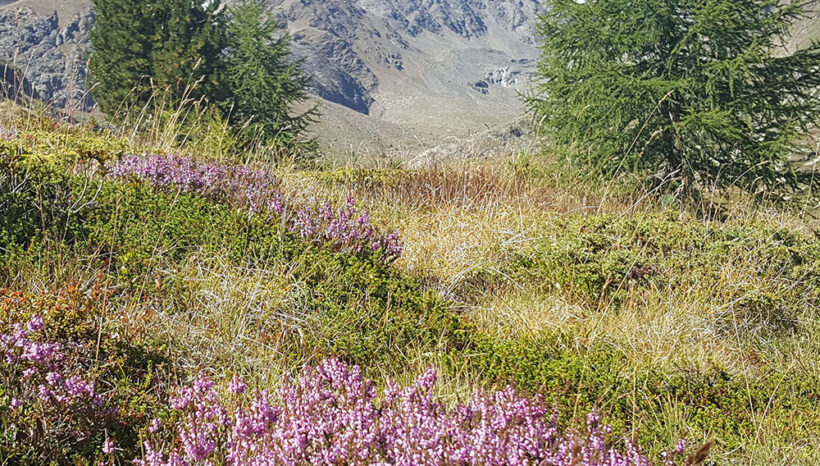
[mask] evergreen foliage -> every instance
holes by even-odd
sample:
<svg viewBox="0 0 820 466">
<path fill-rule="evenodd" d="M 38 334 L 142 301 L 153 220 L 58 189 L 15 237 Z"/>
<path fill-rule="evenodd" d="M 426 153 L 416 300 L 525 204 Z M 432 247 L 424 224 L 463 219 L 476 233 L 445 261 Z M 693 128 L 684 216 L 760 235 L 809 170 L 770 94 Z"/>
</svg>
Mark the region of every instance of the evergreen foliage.
<svg viewBox="0 0 820 466">
<path fill-rule="evenodd" d="M 820 118 L 820 43 L 788 55 L 782 50 L 794 22 L 806 13 L 805 1 L 767 0 L 551 0 L 538 28 L 542 41 L 539 92 L 527 101 L 556 147 L 581 164 L 609 176 L 630 170 L 652 186 L 694 197 L 706 189 L 723 190 L 735 186 L 756 194 L 802 190 L 811 182 L 812 174 L 794 167 L 793 159 L 800 140 Z"/>
<path fill-rule="evenodd" d="M 111 116 L 131 104 L 145 105 L 153 98 L 155 90 L 161 90 L 176 100 L 184 97 L 199 97 L 212 83 L 194 87 L 195 82 L 210 79 L 219 62 L 223 41 L 219 1 L 204 3 L 191 0 L 142 0 L 134 1 L 112 0 L 95 0 L 96 23 L 90 35 L 94 51 L 89 60 L 89 82 L 93 85 L 92 94 L 102 110 Z"/>
<path fill-rule="evenodd" d="M 266 11 L 263 0 L 245 0 L 230 10 L 231 19 L 227 26 L 228 47 L 226 51 L 223 84 L 228 91 L 228 98 L 221 102 L 220 106 L 231 124 L 245 128 L 246 139 L 269 143 L 273 141 L 288 147 L 297 144 L 306 127 L 316 114 L 315 107 L 302 114 L 293 115 L 290 110 L 293 104 L 304 101 L 308 98 L 307 91 L 311 79 L 303 72 L 301 62 L 291 60 L 290 37 L 287 33 L 279 32 L 278 20 Z"/>
<path fill-rule="evenodd" d="M 306 99 L 310 81 L 299 62 L 291 58 L 290 37 L 285 33 L 279 33 L 277 20 L 269 15 L 261 0 L 242 1 L 231 8 L 224 8 L 219 0 L 204 3 L 191 0 L 93 0 L 98 19 L 91 35 L 93 50 L 89 63 L 89 80 L 94 98 L 105 113 L 116 120 L 124 118 L 129 108 L 147 108 L 154 104 L 159 109 L 176 109 L 175 117 L 188 113 L 177 109 L 190 105 L 206 106 L 219 111 L 218 118 L 228 121 L 245 145 L 256 143 L 289 148 L 304 147 L 304 130 L 317 114 L 314 108 L 298 115 L 291 112 L 292 105 Z"/>
<path fill-rule="evenodd" d="M 91 32 L 91 41 L 95 46 L 95 51 L 90 58 L 88 66 L 88 81 L 91 85 L 92 93 L 101 110 L 109 114 L 116 111 L 122 105 L 146 88 L 151 71 L 150 56 L 154 26 L 148 10 L 150 3 L 145 1 L 135 2 L 128 0 L 94 0 L 96 19 L 95 25 Z"/>
<path fill-rule="evenodd" d="M 213 80 L 218 68 L 222 66 L 220 54 L 225 44 L 224 31 L 225 27 L 219 1 L 205 2 L 193 0 L 160 0 L 152 2 L 152 16 L 156 25 L 151 56 L 152 72 L 151 76 L 156 86 L 170 92 L 174 99 L 189 97 L 197 98 L 210 93 L 219 83 Z M 201 80 L 201 85 L 196 84 Z"/>
</svg>

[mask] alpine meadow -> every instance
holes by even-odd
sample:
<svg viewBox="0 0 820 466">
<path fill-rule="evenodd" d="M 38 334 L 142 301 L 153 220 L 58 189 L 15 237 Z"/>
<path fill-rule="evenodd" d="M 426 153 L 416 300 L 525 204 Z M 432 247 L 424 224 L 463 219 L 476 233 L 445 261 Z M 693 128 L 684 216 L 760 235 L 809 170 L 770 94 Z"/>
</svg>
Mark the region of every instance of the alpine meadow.
<svg viewBox="0 0 820 466">
<path fill-rule="evenodd" d="M 290 465 L 820 465 L 820 2 L 812 0 L 211 0 L 17 0 L 0 2 L 0 465 L 213 466 Z"/>
</svg>

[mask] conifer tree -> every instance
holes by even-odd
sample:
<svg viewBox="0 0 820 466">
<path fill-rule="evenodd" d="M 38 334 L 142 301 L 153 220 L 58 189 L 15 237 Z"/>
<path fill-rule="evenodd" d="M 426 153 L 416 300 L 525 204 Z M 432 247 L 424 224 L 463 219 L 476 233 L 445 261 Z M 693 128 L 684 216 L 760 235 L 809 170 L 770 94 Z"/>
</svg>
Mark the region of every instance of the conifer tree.
<svg viewBox="0 0 820 466">
<path fill-rule="evenodd" d="M 98 19 L 92 32 L 92 53 L 89 65 L 89 83 L 93 86 L 92 92 L 102 111 L 116 119 L 119 108 L 151 103 L 156 91 L 176 105 L 195 101 L 218 111 L 218 118 L 227 120 L 244 142 L 299 148 L 313 145 L 303 136 L 306 128 L 316 115 L 315 107 L 301 113 L 294 113 L 293 105 L 307 99 L 310 80 L 303 70 L 302 63 L 292 58 L 289 35 L 279 28 L 277 20 L 267 12 L 263 0 L 243 0 L 230 9 L 223 9 L 218 0 L 204 2 L 193 0 L 94 0 Z"/>
<path fill-rule="evenodd" d="M 787 0 L 549 0 L 538 30 L 543 41 L 539 72 L 541 80 L 537 94 L 527 100 L 557 150 L 566 152 L 573 160 L 608 175 L 630 171 L 655 185 L 696 196 L 705 189 L 725 189 L 736 186 L 757 194 L 799 190 L 818 178 L 808 171 L 796 168 L 793 162 L 800 141 L 820 118 L 820 43 L 788 55 L 783 46 L 795 21 L 806 13 L 804 1 Z"/>
<path fill-rule="evenodd" d="M 158 87 L 169 92 L 172 97 L 178 99 L 185 95 L 189 97 L 207 96 L 218 83 L 214 80 L 223 58 L 219 55 L 225 46 L 225 26 L 219 1 L 206 2 L 187 0 L 153 0 L 153 15 L 156 24 L 151 55 L 152 77 Z"/>
<path fill-rule="evenodd" d="M 310 80 L 303 70 L 301 62 L 292 58 L 290 46 L 290 36 L 279 28 L 278 21 L 267 11 L 263 0 L 243 0 L 230 10 L 227 30 L 228 46 L 223 55 L 225 60 L 221 85 L 224 90 L 219 106 L 228 117 L 231 124 L 244 127 L 247 139 L 269 143 L 274 142 L 289 146 L 298 143 L 306 127 L 316 117 L 315 107 L 299 114 L 293 114 L 293 105 L 307 99 Z"/>
<path fill-rule="evenodd" d="M 94 0 L 96 20 L 90 36 L 93 50 L 88 66 L 88 82 L 93 96 L 99 107 L 106 113 L 112 113 L 129 100 L 147 89 L 152 72 L 151 65 L 151 50 L 155 27 L 150 14 L 151 2 L 140 0 Z"/>
<path fill-rule="evenodd" d="M 91 33 L 92 53 L 89 62 L 89 74 L 88 81 L 92 88 L 92 94 L 102 110 L 112 116 L 122 105 L 147 102 L 151 97 L 154 90 L 167 91 L 171 98 L 179 98 L 197 82 L 208 82 L 220 60 L 219 54 L 224 46 L 224 40 L 219 1 L 204 2 L 193 0 L 94 0 L 96 21 Z M 198 86 L 196 92 L 204 94 L 206 86 Z"/>
</svg>

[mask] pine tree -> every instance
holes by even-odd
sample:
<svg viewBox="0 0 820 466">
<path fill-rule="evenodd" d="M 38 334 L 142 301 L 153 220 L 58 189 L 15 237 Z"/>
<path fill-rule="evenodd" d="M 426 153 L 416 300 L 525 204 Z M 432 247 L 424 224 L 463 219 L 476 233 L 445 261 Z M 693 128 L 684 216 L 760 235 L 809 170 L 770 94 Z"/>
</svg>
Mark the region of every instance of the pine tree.
<svg viewBox="0 0 820 466">
<path fill-rule="evenodd" d="M 812 180 L 812 173 L 796 169 L 792 161 L 800 140 L 820 118 L 820 43 L 788 55 L 782 49 L 794 21 L 805 14 L 805 1 L 784 0 L 549 0 L 538 31 L 542 39 L 542 55 L 539 65 L 539 92 L 527 100 L 556 150 L 568 153 L 574 161 L 610 176 L 629 171 L 657 186 L 696 196 L 705 189 L 725 189 L 736 186 L 757 194 L 801 190 Z"/>
<path fill-rule="evenodd" d="M 206 2 L 186 0 L 154 0 L 152 8 L 152 14 L 156 27 L 152 40 L 153 41 L 151 59 L 152 77 L 157 87 L 169 92 L 174 99 L 185 97 L 195 98 L 208 95 L 216 84 L 214 80 L 222 60 L 220 54 L 225 46 L 225 26 L 218 1 Z"/>
<path fill-rule="evenodd" d="M 106 113 L 113 113 L 138 95 L 146 93 L 152 72 L 150 55 L 155 26 L 149 13 L 150 2 L 130 0 L 94 0 L 96 21 L 90 37 L 94 50 L 88 64 L 88 82 L 93 96 L 99 107 Z"/>
<path fill-rule="evenodd" d="M 173 99 L 178 99 L 187 93 L 189 97 L 206 94 L 205 85 L 195 87 L 195 83 L 209 82 L 220 60 L 220 52 L 224 47 L 224 27 L 221 22 L 219 1 L 206 2 L 187 0 L 94 0 L 96 23 L 91 33 L 92 53 L 89 62 L 89 82 L 94 98 L 105 113 L 113 115 L 124 105 L 149 102 L 155 89 L 166 93 Z M 191 96 L 191 87 L 196 89 Z"/>
<path fill-rule="evenodd" d="M 302 141 L 305 128 L 316 116 L 315 107 L 299 114 L 293 114 L 293 105 L 307 99 L 310 80 L 303 70 L 301 62 L 292 58 L 289 35 L 280 29 L 276 18 L 267 12 L 263 0 L 244 0 L 229 10 L 230 21 L 227 28 L 228 46 L 223 55 L 225 59 L 221 86 L 224 90 L 219 106 L 228 117 L 231 124 L 245 128 L 246 140 L 280 144 L 291 147 Z"/>
<path fill-rule="evenodd" d="M 304 135 L 306 127 L 317 115 L 315 107 L 301 113 L 293 113 L 293 106 L 308 99 L 309 78 L 303 70 L 302 63 L 292 58 L 289 35 L 280 29 L 275 18 L 267 13 L 263 0 L 245 0 L 226 11 L 217 0 L 206 2 L 190 0 L 94 0 L 98 20 L 92 32 L 93 51 L 89 65 L 89 83 L 93 84 L 92 93 L 104 113 L 116 118 L 119 108 L 152 103 L 156 93 L 173 103 L 172 108 L 191 102 L 218 109 L 218 119 L 226 119 L 245 144 L 256 143 L 294 148 L 304 148 L 312 145 Z"/>
</svg>

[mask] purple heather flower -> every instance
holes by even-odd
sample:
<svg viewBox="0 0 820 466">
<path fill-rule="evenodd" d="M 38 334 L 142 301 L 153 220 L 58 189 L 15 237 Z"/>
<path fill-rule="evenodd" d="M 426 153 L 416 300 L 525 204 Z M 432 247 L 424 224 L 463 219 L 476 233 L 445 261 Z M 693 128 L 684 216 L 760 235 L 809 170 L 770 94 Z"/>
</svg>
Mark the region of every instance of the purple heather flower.
<svg viewBox="0 0 820 466">
<path fill-rule="evenodd" d="M 52 392 L 44 385 L 39 385 L 37 389 L 38 389 L 38 398 L 43 402 L 48 402 L 51 396 L 52 396 Z"/>
<path fill-rule="evenodd" d="M 158 432 L 161 428 L 162 427 L 162 423 L 161 419 L 157 418 L 154 418 L 151 423 L 148 429 L 150 433 L 154 433 Z"/>
<path fill-rule="evenodd" d="M 242 379 L 237 376 L 232 379 L 229 385 L 229 392 L 236 394 L 241 394 L 245 392 L 246 388 L 246 384 L 242 380 Z"/>
<path fill-rule="evenodd" d="M 115 178 L 130 178 L 149 183 L 159 189 L 171 189 L 193 193 L 248 209 L 251 214 L 279 215 L 291 232 L 298 233 L 306 242 L 329 244 L 337 250 L 358 253 L 367 250 L 378 253 L 388 263 L 397 259 L 404 250 L 397 233 L 382 235 L 376 231 L 367 212 L 357 213 L 354 196 L 348 195 L 342 207 L 335 211 L 331 203 L 326 201 L 312 206 L 288 206 L 279 188 L 281 180 L 268 171 L 239 166 L 216 164 L 185 157 L 152 155 L 140 156 L 134 155 L 120 159 L 108 172 Z"/>
<path fill-rule="evenodd" d="M 8 127 L 0 123 L 0 140 L 12 140 L 17 138 L 18 134 L 17 130 L 15 126 Z"/>
<path fill-rule="evenodd" d="M 63 378 L 61 374 L 57 372 L 49 372 L 46 376 L 46 380 L 49 384 L 53 386 L 62 384 L 63 380 Z"/>
<path fill-rule="evenodd" d="M 307 369 L 297 382 L 285 384 L 279 391 L 280 406 L 272 406 L 266 391 L 244 395 L 252 398 L 250 403 L 238 403 L 229 415 L 207 379 L 198 379 L 192 387 L 181 387 L 177 396 L 187 401 L 175 405 L 181 420 L 172 427 L 171 436 L 178 440 L 163 451 L 157 444 L 145 443 L 145 457 L 135 462 L 144 466 L 223 463 L 228 465 L 297 464 L 392 464 L 396 465 L 459 464 L 516 465 L 539 464 L 564 465 L 644 465 L 650 463 L 637 446 L 625 441 L 623 450 L 608 445 L 598 412 L 590 414 L 587 432 L 558 431 L 556 410 L 550 411 L 541 400 L 524 397 L 511 388 L 492 393 L 478 392 L 466 403 L 450 409 L 437 402 L 433 394 L 437 374 L 432 368 L 406 388 L 389 382 L 380 402 L 374 384 L 362 377 L 360 369 L 332 359 L 312 369 Z"/>
<path fill-rule="evenodd" d="M 686 439 L 681 439 L 675 448 L 675 452 L 679 455 L 683 455 L 686 450 L 687 444 Z"/>
<path fill-rule="evenodd" d="M 108 456 L 112 455 L 115 451 L 115 447 L 114 443 L 111 439 L 110 437 L 106 437 L 102 447 L 102 451 L 104 455 Z"/>
<path fill-rule="evenodd" d="M 35 316 L 29 321 L 27 325 L 28 331 L 33 333 L 38 332 L 44 328 L 44 319 L 39 316 Z"/>
</svg>

